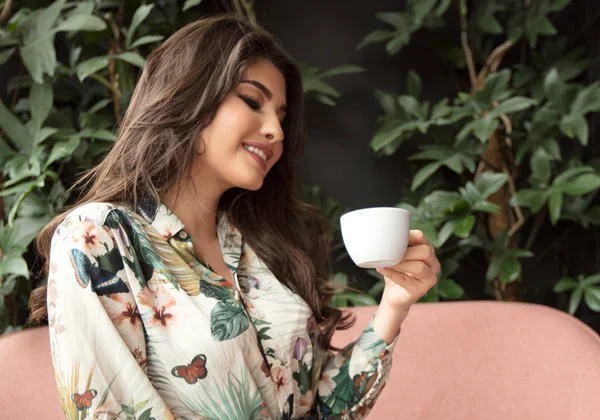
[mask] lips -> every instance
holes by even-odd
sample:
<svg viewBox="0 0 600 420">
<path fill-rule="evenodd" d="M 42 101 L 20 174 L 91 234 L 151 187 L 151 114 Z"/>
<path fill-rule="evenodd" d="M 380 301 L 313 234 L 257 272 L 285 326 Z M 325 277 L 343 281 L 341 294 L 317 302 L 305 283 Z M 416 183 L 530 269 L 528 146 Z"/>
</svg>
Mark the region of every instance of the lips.
<svg viewBox="0 0 600 420">
<path fill-rule="evenodd" d="M 257 142 L 245 142 L 244 144 L 248 146 L 254 147 L 259 149 L 265 153 L 268 162 L 272 157 L 273 153 L 270 148 L 266 144 Z"/>
</svg>

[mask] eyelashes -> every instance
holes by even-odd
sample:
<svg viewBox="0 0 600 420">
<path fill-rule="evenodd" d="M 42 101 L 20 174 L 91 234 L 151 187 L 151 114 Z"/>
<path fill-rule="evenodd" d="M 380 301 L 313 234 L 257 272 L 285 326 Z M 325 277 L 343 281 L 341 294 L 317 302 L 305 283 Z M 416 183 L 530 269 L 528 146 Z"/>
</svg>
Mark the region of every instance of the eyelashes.
<svg viewBox="0 0 600 420">
<path fill-rule="evenodd" d="M 256 101 L 248 97 L 243 95 L 239 95 L 240 98 L 249 105 L 252 109 L 257 110 L 261 109 L 260 108 L 260 104 Z"/>
<path fill-rule="evenodd" d="M 253 99 L 244 95 L 238 94 L 239 97 L 251 108 L 256 111 L 260 110 L 262 108 L 261 107 L 260 103 Z M 279 123 L 283 125 L 285 118 L 282 121 L 281 119 Z"/>
</svg>

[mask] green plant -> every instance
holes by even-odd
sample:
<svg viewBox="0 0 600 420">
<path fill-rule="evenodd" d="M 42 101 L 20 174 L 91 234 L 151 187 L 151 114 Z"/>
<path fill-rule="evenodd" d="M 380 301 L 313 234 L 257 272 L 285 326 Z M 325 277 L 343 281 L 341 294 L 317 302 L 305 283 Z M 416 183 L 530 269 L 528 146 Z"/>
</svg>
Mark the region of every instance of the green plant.
<svg viewBox="0 0 600 420">
<path fill-rule="evenodd" d="M 437 286 L 423 299 L 430 301 L 464 296 L 461 287 L 449 277 L 455 273 L 461 260 L 476 250 L 482 250 L 487 261 L 486 291 L 500 300 L 528 299 L 520 291 L 522 265 L 535 254 L 531 251 L 542 226 L 550 230 L 562 220 L 585 226 L 600 226 L 600 209 L 595 200 L 600 187 L 600 167 L 597 159 L 589 159 L 588 115 L 600 110 L 600 86 L 597 82 L 587 85 L 575 81 L 589 65 L 583 49 L 573 47 L 567 37 L 559 35 L 551 20 L 569 4 L 569 0 L 522 1 L 518 0 L 476 2 L 441 0 L 408 0 L 405 11 L 377 13 L 377 18 L 394 28 L 376 30 L 366 35 L 357 48 L 384 42 L 388 55 L 398 54 L 417 31 L 437 31 L 455 12 L 460 22 L 460 44 L 432 45 L 451 64 L 453 76 L 468 81 L 452 96 L 433 101 L 422 99 L 422 78 L 414 71 L 409 72 L 404 93 L 377 90 L 375 95 L 383 110 L 370 145 L 374 152 L 385 156 L 403 152 L 403 143 L 424 137 L 428 140 L 409 160 L 415 164 L 415 173 L 398 206 L 412 211 L 412 228 L 422 229 L 436 246 L 444 268 Z M 595 275 L 579 282 L 564 279 L 555 285 L 554 292 L 572 291 L 570 312 L 574 314 L 583 294 L 590 310 L 600 311 Z M 520 59 L 507 59 L 507 53 L 520 48 Z M 547 280 L 556 284 L 557 278 Z"/>
<path fill-rule="evenodd" d="M 16 69 L 7 84 L 8 101 L 0 101 L 0 332 L 8 332 L 21 327 L 27 316 L 28 298 L 33 286 L 40 277 L 41 268 L 33 250 L 32 242 L 39 231 L 74 198 L 64 195 L 82 171 L 96 164 L 116 138 L 115 128 L 128 106 L 139 72 L 145 65 L 144 56 L 160 41 L 192 19 L 201 16 L 193 8 L 201 4 L 200 0 L 186 0 L 182 6 L 175 2 L 149 2 L 116 0 L 74 1 L 59 0 L 52 2 L 32 0 L 18 10 L 12 1 L 0 5 L 0 67 Z M 328 105 L 340 94 L 322 79 L 338 74 L 361 71 L 356 66 L 340 66 L 320 74 L 318 69 L 304 65 L 306 94 Z M 242 13 L 255 23 L 251 0 L 232 0 L 229 9 Z"/>
</svg>

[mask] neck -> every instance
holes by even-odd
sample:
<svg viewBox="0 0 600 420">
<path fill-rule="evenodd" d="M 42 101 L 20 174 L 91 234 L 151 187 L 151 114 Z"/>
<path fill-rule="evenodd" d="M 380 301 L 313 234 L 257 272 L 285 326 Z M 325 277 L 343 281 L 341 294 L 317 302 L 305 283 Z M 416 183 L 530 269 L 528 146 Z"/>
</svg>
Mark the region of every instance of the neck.
<svg viewBox="0 0 600 420">
<path fill-rule="evenodd" d="M 200 243 L 210 243 L 217 239 L 216 219 L 219 201 L 225 189 L 218 187 L 216 183 L 195 183 L 187 182 L 178 184 L 171 188 L 161 199 L 166 206 L 180 219 L 185 226 L 185 230 L 196 240 Z"/>
</svg>

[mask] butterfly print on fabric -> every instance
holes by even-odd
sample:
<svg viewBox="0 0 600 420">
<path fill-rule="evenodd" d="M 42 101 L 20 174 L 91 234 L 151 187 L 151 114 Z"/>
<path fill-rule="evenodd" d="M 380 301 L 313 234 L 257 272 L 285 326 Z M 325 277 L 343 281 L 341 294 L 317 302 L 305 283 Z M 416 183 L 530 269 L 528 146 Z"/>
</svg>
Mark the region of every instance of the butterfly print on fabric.
<svg viewBox="0 0 600 420">
<path fill-rule="evenodd" d="M 123 263 L 117 249 L 116 255 L 112 251 L 102 256 L 97 257 L 100 266 L 94 265 L 85 253 L 75 248 L 70 251 L 70 259 L 75 271 L 75 276 L 79 284 L 82 288 L 86 288 L 91 281 L 94 291 L 100 296 L 110 295 L 114 293 L 129 293 L 129 288 L 115 273 L 123 268 Z M 107 269 L 101 268 L 104 264 Z"/>
<path fill-rule="evenodd" d="M 92 399 L 97 395 L 97 391 L 93 389 L 89 389 L 82 394 L 74 393 L 71 397 L 74 402 L 75 402 L 76 406 L 79 411 L 90 408 L 92 404 Z"/>
<path fill-rule="evenodd" d="M 206 356 L 203 354 L 199 354 L 195 356 L 190 364 L 186 365 L 175 366 L 171 372 L 173 376 L 184 379 L 187 383 L 192 385 L 198 382 L 199 379 L 204 379 L 207 375 L 206 360 Z"/>
</svg>

